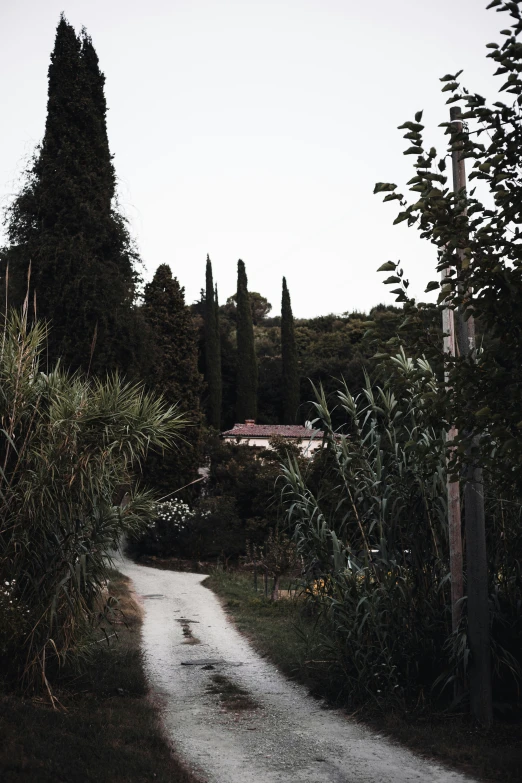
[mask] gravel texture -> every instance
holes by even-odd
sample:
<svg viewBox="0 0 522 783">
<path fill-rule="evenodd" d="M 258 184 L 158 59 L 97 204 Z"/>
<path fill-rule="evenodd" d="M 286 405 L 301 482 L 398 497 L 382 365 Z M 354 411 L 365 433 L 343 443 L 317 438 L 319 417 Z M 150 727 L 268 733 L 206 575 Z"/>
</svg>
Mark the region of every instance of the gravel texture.
<svg viewBox="0 0 522 783">
<path fill-rule="evenodd" d="M 211 783 L 382 783 L 409 783 L 415 781 L 442 783 L 472 781 L 467 777 L 425 760 L 347 718 L 341 711 L 324 709 L 324 705 L 309 695 L 304 687 L 287 680 L 274 666 L 259 656 L 228 619 L 215 595 L 201 584 L 205 575 L 154 569 L 125 560 L 117 567 L 133 581 L 135 590 L 144 607 L 143 641 L 146 670 L 153 693 L 161 706 L 165 728 L 177 753 L 202 780 Z M 257 708 L 234 711 L 226 708 L 218 693 L 210 691 L 214 675 L 223 675 L 248 693 Z M 182 630 L 188 626 L 197 640 L 192 644 Z"/>
</svg>

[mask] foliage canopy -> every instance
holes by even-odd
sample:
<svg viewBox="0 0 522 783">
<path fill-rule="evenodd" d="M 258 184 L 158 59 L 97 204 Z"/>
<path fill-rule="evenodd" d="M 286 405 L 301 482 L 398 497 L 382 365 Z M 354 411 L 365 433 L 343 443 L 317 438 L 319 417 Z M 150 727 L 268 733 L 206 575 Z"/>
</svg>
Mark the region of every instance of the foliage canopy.
<svg viewBox="0 0 522 783">
<path fill-rule="evenodd" d="M 434 344 L 418 326 L 426 310 L 450 307 L 461 313 L 466 320 L 472 314 L 481 337 L 476 352 L 468 355 L 461 344 L 457 358 L 444 357 L 448 381 L 440 396 L 441 412 L 459 431 L 455 455 L 462 456 L 472 443 L 475 455 L 487 471 L 509 488 L 514 482 L 522 495 L 522 362 L 522 235 L 520 227 L 522 220 L 522 124 L 520 114 L 522 102 L 522 45 L 517 41 L 522 31 L 521 3 L 495 0 L 488 6 L 510 15 L 513 22 L 510 28 L 500 31 L 504 42 L 487 44 L 488 55 L 498 67 L 495 74 L 502 78 L 501 92 L 506 93 L 506 102 L 498 100 L 489 106 L 484 97 L 461 86 L 459 73 L 446 75 L 441 79 L 448 104 L 464 104 L 465 110 L 459 117 L 467 124 L 462 129 L 453 121 L 442 123 L 448 136 L 448 151 L 439 158 L 435 149 L 424 142 L 422 112 L 401 126 L 408 144 L 415 143 L 403 153 L 415 155 L 414 175 L 408 184 L 413 197 L 408 200 L 393 183 L 376 183 L 375 192 L 386 192 L 385 201 L 399 201 L 400 211 L 394 223 L 406 222 L 437 247 L 438 269 L 443 275 L 442 283 L 435 279 L 428 284 L 427 291 L 440 289 L 437 306 L 417 303 L 408 296 L 407 283 L 398 264 L 389 261 L 380 270 L 394 273 L 386 282 L 398 286 L 392 291 L 405 306 L 403 333 L 409 332 L 433 360 L 441 361 L 442 347 L 440 342 Z M 446 174 L 446 160 L 453 154 L 471 164 L 470 182 L 476 187 L 454 193 Z"/>
<path fill-rule="evenodd" d="M 157 269 L 152 281 L 145 286 L 142 315 L 148 328 L 151 345 L 150 370 L 146 379 L 149 387 L 162 396 L 170 405 L 177 405 L 187 413 L 191 426 L 185 431 L 183 440 L 178 443 L 176 449 L 167 454 L 152 452 L 146 464 L 145 475 L 154 486 L 167 492 L 183 487 L 197 478 L 197 469 L 201 463 L 201 437 L 202 415 L 200 408 L 203 380 L 198 368 L 196 333 L 192 313 L 185 303 L 184 290 L 172 273 L 168 264 L 162 264 Z"/>
</svg>

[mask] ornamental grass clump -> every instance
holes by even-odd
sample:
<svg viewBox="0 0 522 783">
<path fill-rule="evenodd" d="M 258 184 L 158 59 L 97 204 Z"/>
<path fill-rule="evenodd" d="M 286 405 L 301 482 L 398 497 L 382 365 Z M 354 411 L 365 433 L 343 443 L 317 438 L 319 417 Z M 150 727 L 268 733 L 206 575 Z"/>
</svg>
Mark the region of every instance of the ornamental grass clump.
<svg viewBox="0 0 522 783">
<path fill-rule="evenodd" d="M 123 533 L 137 533 L 156 513 L 153 495 L 137 486 L 133 474 L 150 447 L 170 448 L 184 422 L 177 411 L 139 386 L 125 383 L 116 374 L 104 380 L 69 374 L 59 366 L 44 374 L 39 357 L 46 340 L 46 328 L 39 322 L 29 328 L 25 317 L 12 314 L 6 320 L 0 344 L 0 579 L 3 586 L 1 597 L 0 654 L 16 676 L 31 689 L 44 688 L 53 699 L 49 675 L 71 657 L 78 659 L 90 649 L 90 634 L 105 610 L 104 592 L 111 551 L 116 548 Z M 6 602 L 15 609 L 4 611 Z"/>
</svg>

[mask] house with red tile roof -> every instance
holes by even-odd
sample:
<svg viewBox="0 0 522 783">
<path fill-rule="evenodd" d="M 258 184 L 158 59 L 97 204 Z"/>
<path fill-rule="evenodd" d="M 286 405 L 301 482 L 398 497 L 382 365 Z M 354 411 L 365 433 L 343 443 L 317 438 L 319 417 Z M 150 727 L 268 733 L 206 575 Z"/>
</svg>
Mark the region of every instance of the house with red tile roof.
<svg viewBox="0 0 522 783">
<path fill-rule="evenodd" d="M 244 423 L 236 423 L 233 428 L 222 433 L 222 438 L 227 442 L 246 445 L 261 449 L 270 448 L 269 440 L 274 437 L 281 437 L 287 439 L 299 447 L 304 455 L 310 455 L 322 446 L 324 434 L 322 430 L 314 429 L 309 426 L 295 425 L 259 425 L 252 419 L 246 419 Z"/>
</svg>

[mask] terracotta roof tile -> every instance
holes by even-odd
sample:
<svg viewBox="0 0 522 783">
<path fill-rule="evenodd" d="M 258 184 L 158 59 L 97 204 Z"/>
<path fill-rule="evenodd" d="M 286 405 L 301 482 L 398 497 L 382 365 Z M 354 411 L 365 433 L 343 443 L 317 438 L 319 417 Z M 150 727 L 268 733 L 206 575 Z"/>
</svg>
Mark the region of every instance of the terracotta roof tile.
<svg viewBox="0 0 522 783">
<path fill-rule="evenodd" d="M 225 437 L 255 437 L 270 438 L 276 436 L 300 439 L 321 439 L 324 435 L 323 431 L 314 429 L 309 429 L 301 425 L 267 425 L 236 423 L 232 429 L 221 433 Z"/>
</svg>

